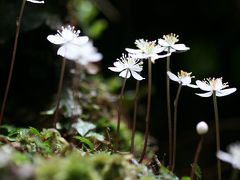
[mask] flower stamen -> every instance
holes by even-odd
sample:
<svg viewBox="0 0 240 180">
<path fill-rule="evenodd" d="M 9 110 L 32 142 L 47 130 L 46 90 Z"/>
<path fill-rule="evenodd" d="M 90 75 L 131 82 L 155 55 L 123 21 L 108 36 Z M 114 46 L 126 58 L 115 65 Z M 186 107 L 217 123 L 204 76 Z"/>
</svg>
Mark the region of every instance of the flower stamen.
<svg viewBox="0 0 240 180">
<path fill-rule="evenodd" d="M 79 37 L 80 31 L 81 30 L 78 30 L 76 31 L 74 26 L 67 25 L 69 26 L 65 27 L 63 26 L 61 27 L 61 31 L 59 30 L 57 31 L 60 36 L 65 38 L 67 41 L 71 41 L 75 38 Z"/>
<path fill-rule="evenodd" d="M 178 73 L 178 77 L 181 78 L 187 78 L 185 77 L 195 78 L 195 76 L 191 76 L 192 72 L 189 73 L 182 70 L 179 72 Z"/>
<path fill-rule="evenodd" d="M 140 40 L 136 40 L 135 43 L 137 47 L 145 53 L 148 54 L 152 53 L 152 52 L 156 46 L 156 41 L 149 41 L 142 39 L 138 39 Z"/>
<path fill-rule="evenodd" d="M 171 33 L 167 35 L 163 35 L 163 39 L 168 43 L 171 45 L 173 45 L 179 41 L 178 36 L 179 38 L 179 36 L 173 33 Z"/>
</svg>

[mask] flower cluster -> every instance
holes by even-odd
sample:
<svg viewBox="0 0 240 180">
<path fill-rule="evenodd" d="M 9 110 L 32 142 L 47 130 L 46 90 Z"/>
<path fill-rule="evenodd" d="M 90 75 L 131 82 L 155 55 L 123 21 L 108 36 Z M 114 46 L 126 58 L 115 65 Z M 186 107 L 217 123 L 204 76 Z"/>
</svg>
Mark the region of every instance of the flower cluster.
<svg viewBox="0 0 240 180">
<path fill-rule="evenodd" d="M 139 39 L 135 41 L 136 48 L 126 48 L 127 54 L 124 54 L 113 63 L 113 67 L 108 67 L 109 70 L 119 73 L 120 77 L 124 78 L 119 98 L 117 130 L 117 135 L 119 135 L 121 117 L 125 84 L 128 78 L 132 77 L 137 80 L 134 107 L 133 129 L 131 143 L 131 153 L 134 153 L 134 142 L 135 124 L 136 120 L 139 85 L 140 81 L 146 79 L 140 74 L 143 69 L 144 60 L 148 59 L 148 92 L 146 114 L 146 125 L 143 150 L 139 162 L 141 163 L 145 155 L 148 143 L 151 108 L 152 76 L 152 64 L 158 59 L 167 57 L 166 67 L 167 75 L 167 102 L 169 126 L 169 142 L 170 148 L 169 155 L 171 171 L 174 173 L 176 155 L 177 123 L 177 109 L 179 96 L 182 86 L 187 86 L 193 88 L 198 88 L 206 92 L 203 93 L 196 93 L 196 95 L 203 97 L 209 97 L 213 95 L 213 99 L 215 115 L 216 133 L 217 157 L 220 159 L 218 163 L 218 179 L 221 179 L 221 173 L 220 160 L 227 162 L 232 164 L 233 168 L 240 169 L 240 143 L 233 144 L 229 146 L 229 154 L 220 150 L 220 135 L 217 102 L 216 97 L 222 97 L 233 93 L 238 89 L 229 87 L 228 83 L 223 83 L 222 78 L 208 78 L 201 81 L 197 79 L 196 84 L 192 84 L 192 73 L 181 70 L 177 75 L 170 72 L 170 57 L 172 53 L 188 51 L 190 48 L 179 42 L 178 35 L 171 33 L 156 40 L 151 41 L 144 39 Z M 58 117 L 59 105 L 63 108 L 66 106 L 71 110 L 65 112 L 65 117 L 70 117 L 79 118 L 82 113 L 82 109 L 79 104 L 75 104 L 74 100 L 75 95 L 79 101 L 79 95 L 74 92 L 77 88 L 73 87 L 73 91 L 67 91 L 67 95 L 71 95 L 65 103 L 60 102 L 64 76 L 66 59 L 71 60 L 77 63 L 76 70 L 74 71 L 77 75 L 78 67 L 82 66 L 90 69 L 91 63 L 100 61 L 103 57 L 94 46 L 89 37 L 80 35 L 80 30 L 75 30 L 75 27 L 68 25 L 58 30 L 56 34 L 47 36 L 47 40 L 54 44 L 59 46 L 57 54 L 63 57 L 60 77 L 57 95 L 56 108 L 53 121 L 53 126 L 58 125 Z M 20 25 L 24 8 L 25 2 L 29 2 L 37 4 L 44 4 L 45 0 L 23 0 L 19 16 L 17 20 L 16 38 L 15 39 L 10 72 L 0 115 L 0 125 L 2 121 L 5 105 L 7 99 L 9 87 L 12 75 L 12 68 L 14 64 L 17 47 Z M 171 129 L 171 124 L 170 87 L 169 79 L 178 83 L 179 86 L 174 103 L 173 133 Z M 88 131 L 96 127 L 92 124 L 80 121 L 77 123 L 72 123 L 72 127 L 75 128 L 82 137 L 89 137 L 90 133 L 87 136 Z M 208 132 L 208 126 L 206 122 L 202 121 L 197 124 L 196 129 L 197 133 L 202 136 Z M 202 139 L 201 137 L 194 161 L 191 179 L 194 179 L 195 166 L 202 146 Z M 114 150 L 118 150 L 119 140 L 117 136 L 115 144 L 110 143 Z M 73 84 L 79 84 L 80 78 L 76 77 Z M 98 136 L 96 139 L 103 142 L 104 138 Z M 92 67 L 91 73 L 93 74 L 97 71 Z"/>
<path fill-rule="evenodd" d="M 102 59 L 102 55 L 101 54 L 97 52 L 97 50 L 87 36 L 80 36 L 80 30 L 75 30 L 75 26 L 70 26 L 62 27 L 61 31 L 60 29 L 57 34 L 53 35 L 50 35 L 46 38 L 52 43 L 57 45 L 61 45 L 57 52 L 57 54 L 67 59 L 72 60 L 80 64 L 85 65 L 92 62 L 96 62 L 101 60 Z"/>
<path fill-rule="evenodd" d="M 120 67 L 118 69 L 109 67 L 109 69 L 116 72 L 120 72 L 123 70 L 126 70 L 119 74 L 122 77 L 126 77 L 121 75 L 127 73 L 126 69 L 133 66 L 134 63 L 134 65 L 138 64 L 139 60 L 148 59 L 150 59 L 152 63 L 155 63 L 155 60 L 166 57 L 170 56 L 172 52 L 176 52 L 177 51 L 182 52 L 190 49 L 183 44 L 174 44 L 179 41 L 177 40 L 178 36 L 174 34 L 170 33 L 172 34 L 162 36 L 164 38 L 157 41 L 150 41 L 142 39 L 139 39 L 135 41 L 135 46 L 136 44 L 137 49 L 128 48 L 124 49 L 128 52 L 128 56 L 127 59 L 131 59 L 130 61 L 128 60 L 121 61 L 121 63 L 117 62 L 120 60 L 118 60 L 113 64 L 118 67 Z M 135 78 L 133 74 L 131 73 L 135 79 L 139 80 L 140 79 L 145 79 L 141 77 L 139 77 Z M 167 54 L 162 54 L 160 53 L 166 52 L 167 50 Z M 135 75 L 136 71 L 134 69 L 133 71 Z M 123 59 L 127 58 L 126 57 L 125 55 L 122 59 Z M 142 69 L 141 67 L 141 71 L 137 71 L 138 73 L 143 70 Z M 129 67 L 127 68 L 122 69 L 124 68 L 123 67 Z M 127 76 L 130 77 L 130 74 Z"/>
<path fill-rule="evenodd" d="M 178 72 L 177 76 L 172 73 L 169 71 L 168 70 L 167 74 L 171 80 L 175 81 L 184 86 L 186 86 L 194 88 L 199 88 L 204 91 L 208 91 L 205 93 L 196 93 L 196 95 L 203 97 L 210 97 L 215 92 L 218 97 L 226 96 L 233 93 L 238 89 L 235 88 L 227 88 L 229 85 L 227 84 L 229 83 L 224 83 L 222 82 L 222 78 L 208 78 L 202 81 L 198 80 L 196 81 L 196 85 L 190 84 L 191 83 L 191 79 L 195 77 L 193 75 L 191 78 L 191 73 L 187 73 L 187 72 L 180 70 L 182 71 Z"/>
<path fill-rule="evenodd" d="M 136 40 L 135 43 L 138 49 L 125 48 L 127 49 L 126 50 L 132 57 L 141 59 L 145 59 L 150 58 L 153 63 L 154 63 L 156 59 L 162 58 L 170 55 L 170 53 L 169 53 L 165 55 L 161 55 L 157 54 L 163 52 L 164 48 L 157 44 L 156 45 L 156 41 L 150 41 L 142 39 L 138 40 Z"/>
</svg>

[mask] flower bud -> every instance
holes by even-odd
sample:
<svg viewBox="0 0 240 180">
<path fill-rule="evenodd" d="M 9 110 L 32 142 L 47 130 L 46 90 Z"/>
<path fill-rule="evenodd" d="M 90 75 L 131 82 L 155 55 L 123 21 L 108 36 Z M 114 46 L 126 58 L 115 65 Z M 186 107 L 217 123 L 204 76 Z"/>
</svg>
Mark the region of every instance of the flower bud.
<svg viewBox="0 0 240 180">
<path fill-rule="evenodd" d="M 203 135 L 207 133 L 208 131 L 208 126 L 206 122 L 202 121 L 198 123 L 196 127 L 196 130 L 199 135 Z"/>
</svg>

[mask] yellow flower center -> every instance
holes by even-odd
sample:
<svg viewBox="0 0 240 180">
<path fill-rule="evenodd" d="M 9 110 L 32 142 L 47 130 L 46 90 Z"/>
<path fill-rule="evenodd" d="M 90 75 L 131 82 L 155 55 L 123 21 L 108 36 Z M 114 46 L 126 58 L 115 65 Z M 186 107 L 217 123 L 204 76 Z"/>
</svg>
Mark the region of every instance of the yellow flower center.
<svg viewBox="0 0 240 180">
<path fill-rule="evenodd" d="M 205 83 L 209 84 L 212 88 L 214 90 L 218 90 L 223 89 L 229 86 L 228 83 L 222 83 L 222 78 L 207 78 L 205 81 L 204 79 Z"/>
<path fill-rule="evenodd" d="M 130 57 L 125 54 L 122 54 L 122 57 L 118 58 L 120 59 L 117 59 L 121 64 L 127 68 L 131 68 L 130 69 L 135 66 L 138 66 L 142 68 L 143 64 L 143 62 L 138 59 Z"/>
<path fill-rule="evenodd" d="M 156 41 L 149 41 L 141 39 L 140 40 L 136 40 L 135 43 L 138 48 L 142 51 L 147 54 L 151 54 L 153 50 L 156 46 Z"/>
<path fill-rule="evenodd" d="M 171 34 L 165 35 L 164 34 L 163 39 L 168 43 L 172 45 L 179 41 L 178 36 L 179 38 L 179 36 L 173 33 L 169 33 Z"/>
<path fill-rule="evenodd" d="M 194 76 L 191 77 L 192 72 L 189 73 L 182 70 L 179 72 L 178 73 L 178 77 L 181 78 L 189 77 L 194 78 Z"/>
</svg>

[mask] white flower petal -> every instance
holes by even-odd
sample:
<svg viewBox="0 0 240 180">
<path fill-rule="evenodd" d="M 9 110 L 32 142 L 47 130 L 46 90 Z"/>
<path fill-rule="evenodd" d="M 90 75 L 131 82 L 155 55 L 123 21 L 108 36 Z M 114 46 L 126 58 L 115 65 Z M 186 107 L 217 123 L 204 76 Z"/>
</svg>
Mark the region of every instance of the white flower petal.
<svg viewBox="0 0 240 180">
<path fill-rule="evenodd" d="M 37 3 L 42 3 L 43 5 L 44 1 L 31 0 L 27 0 L 28 2 Z"/>
<path fill-rule="evenodd" d="M 152 54 L 155 54 L 163 52 L 166 48 L 167 47 L 162 47 L 158 45 L 153 49 Z"/>
<path fill-rule="evenodd" d="M 229 88 L 227 89 L 216 91 L 216 96 L 220 97 L 229 95 L 230 94 L 234 93 L 237 89 L 235 88 Z"/>
<path fill-rule="evenodd" d="M 170 46 L 169 43 L 168 44 L 165 40 L 161 39 L 158 39 L 158 44 L 164 47 L 166 47 Z"/>
<path fill-rule="evenodd" d="M 204 93 L 196 93 L 196 95 L 203 97 L 210 97 L 213 93 L 211 90 L 210 92 Z"/>
<path fill-rule="evenodd" d="M 85 58 L 81 57 L 82 58 L 78 58 L 75 62 L 81 64 L 81 65 L 85 65 L 85 66 L 89 64 L 89 60 Z"/>
<path fill-rule="evenodd" d="M 66 42 L 64 38 L 63 38 L 58 34 L 54 35 L 49 35 L 47 36 L 47 40 L 48 40 L 52 43 L 57 45 L 64 44 Z"/>
<path fill-rule="evenodd" d="M 127 69 L 123 70 L 119 75 L 119 76 L 124 78 L 129 78 L 131 76 L 129 70 Z M 126 76 L 127 76 L 128 77 L 126 77 Z"/>
<path fill-rule="evenodd" d="M 135 54 L 129 54 L 130 57 L 137 59 L 146 59 L 150 57 L 150 56 L 142 53 L 139 53 Z"/>
<path fill-rule="evenodd" d="M 214 90 L 216 90 L 217 91 L 223 89 L 224 87 L 222 81 L 222 79 L 220 78 L 219 78 L 215 79 L 214 83 L 215 81 Z"/>
<path fill-rule="evenodd" d="M 114 66 L 119 67 L 123 67 L 123 64 L 118 61 L 117 61 L 113 63 Z"/>
<path fill-rule="evenodd" d="M 163 58 L 167 57 L 171 55 L 171 53 L 166 53 L 168 54 L 161 55 L 157 55 L 157 58 L 155 59 Z"/>
<path fill-rule="evenodd" d="M 125 49 L 128 53 L 135 54 L 143 52 L 142 51 L 138 49 L 125 48 Z"/>
<path fill-rule="evenodd" d="M 82 36 L 75 38 L 70 42 L 76 45 L 82 45 L 88 42 L 89 38 L 86 36 Z"/>
<path fill-rule="evenodd" d="M 80 57 L 78 58 L 76 62 L 83 65 L 88 65 L 90 63 L 94 63 L 99 61 L 102 59 L 100 57 L 96 57 L 99 55 L 95 54 L 97 55 L 91 55 L 84 57 L 86 56 Z"/>
<path fill-rule="evenodd" d="M 77 58 L 77 63 L 84 65 L 86 65 L 93 62 L 97 62 L 101 60 L 103 56 L 102 55 L 101 53 L 98 53 L 96 48 L 94 47 L 92 42 L 90 41 L 88 41 L 88 42 L 84 44 L 79 46 L 80 50 L 77 52 L 75 52 L 79 54 L 78 60 Z M 75 47 L 75 44 L 74 45 Z"/>
<path fill-rule="evenodd" d="M 151 60 L 154 65 L 155 61 L 156 60 L 162 58 L 164 58 L 171 55 L 171 53 L 167 53 L 167 54 L 162 55 L 154 54 L 153 54 L 149 57 L 151 57 Z M 147 56 L 146 58 L 148 58 Z"/>
<path fill-rule="evenodd" d="M 231 144 L 228 148 L 228 152 L 230 153 L 226 153 L 222 151 L 218 151 L 217 154 L 217 156 L 220 160 L 230 163 L 234 169 L 239 169 L 240 171 L 240 144 L 239 142 L 235 142 L 237 143 Z"/>
<path fill-rule="evenodd" d="M 97 62 L 101 60 L 102 60 L 103 57 L 101 53 L 94 53 L 96 54 L 92 54 L 88 57 L 90 62 Z"/>
<path fill-rule="evenodd" d="M 81 47 L 73 45 L 74 44 L 66 44 L 62 46 L 58 49 L 57 54 L 63 56 L 61 57 L 65 57 L 67 59 L 71 60 L 75 60 L 79 59 L 81 51 Z"/>
<path fill-rule="evenodd" d="M 190 49 L 191 48 L 187 47 L 183 44 L 175 44 L 171 46 L 172 48 L 178 51 L 186 51 Z"/>
<path fill-rule="evenodd" d="M 198 88 L 198 86 L 193 84 L 187 84 L 188 87 L 194 88 Z"/>
<path fill-rule="evenodd" d="M 173 52 L 175 52 L 177 51 L 170 46 L 170 49 L 167 48 L 163 51 L 171 53 Z"/>
<path fill-rule="evenodd" d="M 181 81 L 183 86 L 186 85 L 190 84 L 191 82 L 191 77 L 189 76 L 182 78 L 179 80 Z"/>
<path fill-rule="evenodd" d="M 170 79 L 179 83 L 180 81 L 180 79 L 174 74 L 169 71 L 168 70 L 167 74 Z"/>
<path fill-rule="evenodd" d="M 233 158 L 231 154 L 223 152 L 224 151 L 218 151 L 217 153 L 217 157 L 221 160 L 229 163 L 232 164 Z"/>
<path fill-rule="evenodd" d="M 154 61 L 160 58 L 158 54 L 151 54 L 148 58 L 150 57 L 153 64 L 156 62 Z"/>
<path fill-rule="evenodd" d="M 140 80 L 139 81 L 144 79 L 146 78 L 144 78 L 140 75 L 134 71 L 130 70 L 131 73 L 134 79 L 135 77 L 136 80 Z"/>
<path fill-rule="evenodd" d="M 232 163 L 233 168 L 240 170 L 240 163 L 238 162 L 234 162 L 236 163 Z"/>
<path fill-rule="evenodd" d="M 67 50 L 66 46 L 62 45 L 64 46 L 62 46 L 58 49 L 57 54 L 63 57 L 67 56 L 66 55 Z"/>
<path fill-rule="evenodd" d="M 203 82 L 199 80 L 197 80 L 196 83 L 198 87 L 202 90 L 207 91 L 212 91 L 212 87 L 204 82 Z"/>
<path fill-rule="evenodd" d="M 144 68 L 140 66 L 136 66 L 136 65 L 132 67 L 131 68 L 132 71 L 141 72 L 143 69 Z"/>
<path fill-rule="evenodd" d="M 116 72 L 120 72 L 124 70 L 124 68 L 118 67 L 108 67 L 108 69 L 110 69 L 112 71 Z"/>
<path fill-rule="evenodd" d="M 151 54 L 148 58 L 150 57 L 153 64 L 154 62 L 155 64 L 155 60 L 159 59 L 158 54 Z"/>
</svg>

